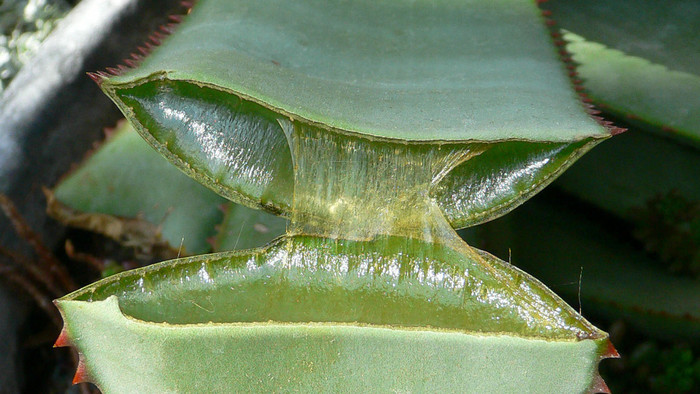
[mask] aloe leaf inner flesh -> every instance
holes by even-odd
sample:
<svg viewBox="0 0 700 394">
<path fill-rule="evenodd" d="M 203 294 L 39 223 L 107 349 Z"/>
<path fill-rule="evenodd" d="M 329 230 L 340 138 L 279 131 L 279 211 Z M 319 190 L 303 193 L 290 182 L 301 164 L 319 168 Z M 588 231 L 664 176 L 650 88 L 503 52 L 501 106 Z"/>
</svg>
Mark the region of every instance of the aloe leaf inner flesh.
<svg viewBox="0 0 700 394">
<path fill-rule="evenodd" d="M 407 348 L 428 358 L 436 376 L 453 381 L 445 387 L 465 387 L 461 374 L 480 374 L 465 364 L 455 370 L 436 367 L 447 360 L 434 357 L 436 348 L 419 341 L 410 330 L 428 330 L 469 354 L 491 348 L 502 357 L 526 360 L 528 356 L 518 352 L 530 348 L 567 361 L 557 384 L 566 382 L 567 390 L 582 391 L 595 386 L 597 362 L 607 353 L 607 335 L 594 327 L 531 276 L 485 252 L 471 248 L 459 238 L 439 208 L 431 192 L 449 169 L 482 154 L 486 144 L 393 144 L 339 134 L 282 120 L 293 160 L 295 191 L 288 233 L 264 248 L 189 257 L 117 274 L 71 294 L 57 302 L 66 317 L 67 336 L 83 353 L 87 372 L 100 387 L 127 387 L 128 379 L 105 371 L 121 363 L 116 357 L 97 351 L 90 330 L 103 320 L 118 328 L 99 335 L 103 338 L 116 336 L 108 342 L 122 343 L 120 330 L 141 332 L 143 351 L 133 351 L 158 371 L 163 366 L 150 360 L 151 353 L 178 359 L 179 340 L 199 341 L 195 351 L 218 361 L 218 356 L 208 354 L 209 347 L 221 347 L 240 363 L 239 352 L 260 352 L 254 344 L 276 334 L 287 349 L 305 344 L 303 354 L 291 350 L 279 357 L 318 363 L 319 368 L 328 368 L 328 340 L 355 344 L 340 348 L 338 369 L 363 359 L 370 363 L 396 362 Z M 328 389 L 329 379 L 322 374 L 307 371 L 293 375 L 302 381 L 285 387 Z M 392 344 L 396 357 L 374 358 L 360 343 L 359 337 Z M 221 384 L 260 389 L 273 383 L 265 380 L 242 383 L 236 374 L 201 384 L 209 390 Z M 349 379 L 344 375 L 331 378 L 340 387 L 355 389 L 367 380 Z M 387 385 L 418 390 L 425 381 L 406 378 Z M 259 367 L 250 376 L 287 376 L 285 372 Z M 164 381 L 158 388 L 182 387 L 178 381 L 192 374 L 183 370 L 177 379 Z M 520 365 L 507 368 L 510 382 L 530 367 Z M 401 373 L 371 363 L 384 379 Z"/>
<path fill-rule="evenodd" d="M 91 301 L 102 300 L 118 294 L 125 314 L 147 321 L 183 324 L 214 322 L 262 322 L 270 320 L 285 322 L 348 322 L 409 327 L 430 326 L 467 332 L 511 333 L 518 336 L 567 340 L 604 338 L 605 334 L 597 330 L 533 278 L 488 254 L 471 248 L 461 240 L 442 214 L 431 191 L 449 169 L 481 154 L 484 144 L 447 144 L 443 145 L 378 143 L 366 138 L 356 138 L 282 121 L 293 156 L 295 190 L 291 220 L 287 235 L 264 249 L 202 256 L 114 276 L 76 293 L 69 298 Z"/>
</svg>

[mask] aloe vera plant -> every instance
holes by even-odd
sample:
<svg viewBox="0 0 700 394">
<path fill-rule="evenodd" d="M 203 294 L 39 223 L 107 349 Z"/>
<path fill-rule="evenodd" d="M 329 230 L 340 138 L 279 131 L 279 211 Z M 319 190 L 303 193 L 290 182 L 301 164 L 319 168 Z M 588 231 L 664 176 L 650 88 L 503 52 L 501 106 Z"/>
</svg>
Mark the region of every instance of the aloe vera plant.
<svg viewBox="0 0 700 394">
<path fill-rule="evenodd" d="M 492 1 L 401 3 L 387 1 L 303 2 L 200 0 L 170 36 L 155 36 L 159 46 L 142 50 L 151 54 L 128 61 L 128 66 L 93 76 L 144 139 L 185 173 L 231 201 L 289 218 L 286 234 L 261 248 L 186 257 L 114 275 L 56 300 L 66 325 L 57 345 L 73 344 L 82 355 L 75 381 L 90 380 L 107 392 L 332 390 L 518 392 L 580 392 L 606 389 L 596 370 L 599 359 L 616 355 L 607 337 L 534 278 L 503 261 L 465 244 L 453 229 L 485 222 L 505 214 L 547 185 L 580 156 L 610 135 L 612 130 L 589 116 L 571 85 L 535 4 L 528 1 Z"/>
</svg>

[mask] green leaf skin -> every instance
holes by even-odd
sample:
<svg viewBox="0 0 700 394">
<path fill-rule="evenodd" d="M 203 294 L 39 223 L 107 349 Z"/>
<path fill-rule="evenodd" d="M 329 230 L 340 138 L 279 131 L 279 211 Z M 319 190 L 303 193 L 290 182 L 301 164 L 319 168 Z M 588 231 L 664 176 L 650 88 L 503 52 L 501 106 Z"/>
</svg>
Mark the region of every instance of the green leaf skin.
<svg viewBox="0 0 700 394">
<path fill-rule="evenodd" d="M 632 123 L 654 132 L 661 132 L 697 146 L 700 135 L 700 5 L 696 0 L 673 0 L 667 1 L 645 0 L 628 1 L 624 0 L 594 0 L 590 1 L 558 0 L 540 5 L 551 12 L 551 16 L 566 33 L 563 38 L 570 43 L 565 47 L 573 56 L 573 60 L 580 65 L 577 70 L 591 99 L 604 110 L 621 117 L 628 116 Z"/>
<path fill-rule="evenodd" d="M 569 371 L 556 378 L 569 379 L 572 374 L 585 377 L 574 383 L 580 389 L 597 383 L 595 366 L 608 343 L 606 334 L 591 325 L 535 279 L 486 253 L 473 249 L 461 241 L 444 217 L 431 193 L 449 168 L 480 155 L 480 146 L 423 146 L 381 143 L 282 121 L 293 158 L 295 184 L 293 213 L 287 235 L 260 249 L 222 253 L 169 261 L 110 277 L 67 296 L 57 302 L 97 303 L 117 296 L 120 310 L 127 316 L 158 326 L 164 323 L 177 326 L 215 323 L 227 326 L 250 323 L 257 329 L 271 321 L 286 324 L 326 323 L 365 327 L 459 332 L 466 336 L 481 335 L 516 337 L 544 345 L 548 342 L 574 344 L 595 342 L 575 358 L 578 362 L 567 366 L 577 368 L 584 364 L 584 371 Z M 126 372 L 98 362 L 105 357 L 90 339 L 82 349 L 79 340 L 101 335 L 91 323 L 76 324 L 81 318 L 64 308 L 67 334 L 88 360 L 96 353 L 91 379 L 104 386 L 101 376 L 112 373 L 122 376 Z M 207 337 L 200 331 L 185 331 L 199 351 Z M 303 372 L 292 372 L 293 377 L 303 380 Z M 542 355 L 529 355 L 531 365 Z M 455 374 L 448 381 L 465 378 L 463 374 Z M 178 380 L 164 377 L 155 380 L 170 382 Z M 159 363 L 143 367 L 161 369 Z M 492 363 L 486 369 L 501 367 Z M 190 389 L 198 384 L 189 380 Z M 289 356 L 300 361 L 298 354 Z M 266 368 L 263 374 L 274 373 Z M 361 385 L 374 384 L 365 380 Z"/>
<path fill-rule="evenodd" d="M 695 0 L 670 0 L 666 1 L 648 0 L 592 0 L 588 1 L 570 0 L 555 0 L 541 3 L 541 7 L 551 11 L 551 16 L 561 27 L 584 37 L 589 40 L 623 52 L 631 56 L 646 59 L 652 63 L 666 66 L 670 70 L 697 75 L 700 75 L 700 64 L 698 57 L 700 53 L 700 4 Z"/>
<path fill-rule="evenodd" d="M 673 135 L 700 147 L 700 74 L 694 74 L 672 70 L 661 64 L 654 64 L 645 59 L 631 56 L 619 51 L 608 48 L 601 44 L 588 41 L 581 37 L 572 33 L 568 33 L 563 36 L 568 42 L 566 49 L 572 53 L 574 61 L 580 64 L 577 70 L 593 100 L 606 110 L 620 116 L 627 116 L 637 123 L 647 123 L 655 128 L 673 131 Z M 696 59 L 700 64 L 700 55 Z"/>
<path fill-rule="evenodd" d="M 141 218 L 160 228 L 163 239 L 176 251 L 182 245 L 181 253 L 202 253 L 212 250 L 205 240 L 214 234 L 214 226 L 222 221 L 222 214 L 218 207 L 227 201 L 180 172 L 143 141 L 128 123 L 123 123 L 115 130 L 113 135 L 78 168 L 63 179 L 55 188 L 54 195 L 59 201 L 80 212 L 106 214 L 126 218 Z"/>
<path fill-rule="evenodd" d="M 399 2 L 385 0 L 335 1 L 297 1 L 293 6 L 282 0 L 243 1 L 201 0 L 171 36 L 136 69 L 105 81 L 102 86 L 114 100 L 119 100 L 116 89 L 160 79 L 188 82 L 241 96 L 294 119 L 370 136 L 413 141 L 440 140 L 445 141 L 518 139 L 563 142 L 595 136 L 604 137 L 607 133 L 583 113 L 553 47 L 534 2 L 518 0 Z"/>
<path fill-rule="evenodd" d="M 289 217 L 293 190 L 290 155 L 279 121 L 283 120 L 351 136 L 363 136 L 379 143 L 390 141 L 424 145 L 461 144 L 490 144 L 497 150 L 448 175 L 437 197 L 453 226 L 463 227 L 486 221 L 506 213 L 546 185 L 584 152 L 611 134 L 587 115 L 572 88 L 534 4 L 524 1 L 417 2 L 297 2 L 293 7 L 270 0 L 249 2 L 202 0 L 168 38 L 137 68 L 101 81 L 101 86 L 148 142 L 185 172 L 232 201 Z"/>
<path fill-rule="evenodd" d="M 508 211 L 536 192 L 583 153 L 611 134 L 586 114 L 559 63 L 535 4 L 525 0 L 404 2 L 382 1 L 245 1 L 201 0 L 172 35 L 135 69 L 100 81 L 103 88 L 147 141 L 183 171 L 230 200 L 289 217 L 286 235 L 261 248 L 180 259 L 114 275 L 56 301 L 67 323 L 64 337 L 80 349 L 87 377 L 107 391 L 142 390 L 141 384 L 158 391 L 293 391 L 426 390 L 519 392 L 523 390 L 578 392 L 605 389 L 595 369 L 600 358 L 615 355 L 606 336 L 528 274 L 462 242 L 452 228 L 489 220 Z"/>
<path fill-rule="evenodd" d="M 264 249 L 213 254 L 171 261 L 117 274 L 67 296 L 57 302 L 66 322 L 67 339 L 81 352 L 90 379 L 106 392 L 143 391 L 210 391 L 225 387 L 261 392 L 273 389 L 354 391 L 366 387 L 419 391 L 434 387 L 475 392 L 487 387 L 491 393 L 497 385 L 512 393 L 524 387 L 533 390 L 583 392 L 597 382 L 596 362 L 609 353 L 607 336 L 589 324 L 533 278 L 481 251 L 481 256 L 502 269 L 499 281 L 480 271 L 478 263 L 461 258 L 452 249 L 399 238 L 379 239 L 369 244 L 309 237 L 282 238 Z M 372 250 L 382 251 L 383 259 L 366 260 L 366 252 Z"/>
<path fill-rule="evenodd" d="M 104 393 L 115 392 L 162 393 L 167 392 L 289 392 L 411 392 L 520 393 L 525 389 L 540 393 L 572 393 L 589 391 L 591 382 L 596 374 L 596 360 L 603 354 L 601 341 L 559 342 L 535 340 L 499 335 L 473 335 L 456 332 L 416 330 L 389 327 L 310 323 L 300 324 L 271 323 L 226 325 L 214 324 L 177 325 L 149 323 L 123 316 L 115 296 L 106 300 L 90 303 L 68 300 L 58 302 L 64 314 L 72 318 L 69 328 L 74 334 L 71 339 L 82 352 L 86 373 Z M 534 353 L 538 353 L 537 363 L 531 359 Z"/>
</svg>

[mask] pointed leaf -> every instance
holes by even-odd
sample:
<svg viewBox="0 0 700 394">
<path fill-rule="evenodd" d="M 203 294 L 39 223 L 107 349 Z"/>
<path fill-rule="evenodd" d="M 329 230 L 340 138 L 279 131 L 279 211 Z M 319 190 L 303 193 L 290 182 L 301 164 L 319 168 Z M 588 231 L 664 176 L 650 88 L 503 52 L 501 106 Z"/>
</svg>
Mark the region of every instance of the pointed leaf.
<svg viewBox="0 0 700 394">
<path fill-rule="evenodd" d="M 573 55 L 573 60 L 581 65 L 578 70 L 585 87 L 596 104 L 615 114 L 629 117 L 633 122 L 666 132 L 670 131 L 697 146 L 700 134 L 700 3 L 694 0 L 678 0 L 661 2 L 653 0 L 626 1 L 622 0 L 598 1 L 559 0 L 546 3 L 542 6 L 549 10 L 560 27 L 571 32 L 563 36 L 569 43 L 566 47 Z"/>
</svg>

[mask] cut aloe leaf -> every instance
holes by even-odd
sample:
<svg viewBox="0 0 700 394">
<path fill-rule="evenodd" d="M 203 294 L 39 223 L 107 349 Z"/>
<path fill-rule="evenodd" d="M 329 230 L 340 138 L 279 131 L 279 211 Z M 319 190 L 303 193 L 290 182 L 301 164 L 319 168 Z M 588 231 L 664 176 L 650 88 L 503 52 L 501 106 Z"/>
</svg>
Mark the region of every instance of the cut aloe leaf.
<svg viewBox="0 0 700 394">
<path fill-rule="evenodd" d="M 636 329 L 650 336 L 662 339 L 681 339 L 696 342 L 700 331 L 700 286 L 696 279 L 676 276 L 662 270 L 642 251 L 630 244 L 630 240 L 612 231 L 604 224 L 596 221 L 578 209 L 572 209 L 552 198 L 532 200 L 507 217 L 485 225 L 480 234 L 485 237 L 488 244 L 507 245 L 510 251 L 500 246 L 498 254 L 505 255 L 511 254 L 513 263 L 542 279 L 551 288 L 571 300 L 579 300 L 579 290 L 583 313 L 602 315 L 612 320 L 624 318 Z"/>
<path fill-rule="evenodd" d="M 700 135 L 700 11 L 700 4 L 693 0 L 681 0 L 662 2 L 647 0 L 633 2 L 625 1 L 578 1 L 562 0 L 544 4 L 561 27 L 571 32 L 564 35 L 564 39 L 569 42 L 566 48 L 573 56 L 573 60 L 581 65 L 577 70 L 591 98 L 597 104 L 607 111 L 629 117 L 630 121 L 656 131 L 660 130 L 697 145 Z"/>
<path fill-rule="evenodd" d="M 353 2 L 201 0 L 171 35 L 135 68 L 94 77 L 145 139 L 183 171 L 230 200 L 290 218 L 285 235 L 263 248 L 175 260 L 106 278 L 57 301 L 66 321 L 65 335 L 84 355 L 79 373 L 106 390 L 130 390 L 144 378 L 125 378 L 148 371 L 148 388 L 156 391 L 277 390 L 355 391 L 365 389 L 418 391 L 441 386 L 444 390 L 486 391 L 556 390 L 580 392 L 605 388 L 595 369 L 601 357 L 614 355 L 606 334 L 591 325 L 536 280 L 508 264 L 463 243 L 452 228 L 472 225 L 500 216 L 534 194 L 591 147 L 612 134 L 587 115 L 559 61 L 534 3 L 522 1 Z M 139 335 L 132 366 L 124 364 L 122 341 L 129 339 L 98 328 L 98 322 Z M 453 351 L 445 353 L 429 344 L 428 338 Z M 192 358 L 210 366 L 193 368 Z"/>
<path fill-rule="evenodd" d="M 85 377 L 105 391 L 211 391 L 234 388 L 259 392 L 273 389 L 354 391 L 362 387 L 415 390 L 440 387 L 451 390 L 494 391 L 494 385 L 513 392 L 520 388 L 559 387 L 566 392 L 582 392 L 598 383 L 596 363 L 604 356 L 614 355 L 607 338 L 531 277 L 481 251 L 481 256 L 499 268 L 504 276 L 497 282 L 476 263 L 448 248 L 395 237 L 366 242 L 339 241 L 313 237 L 285 237 L 263 249 L 215 254 L 171 261 L 117 274 L 67 296 L 57 302 L 66 320 L 66 333 L 58 344 L 69 341 L 81 352 Z M 367 250 L 382 250 L 384 260 L 366 261 Z M 519 307 L 511 307 L 516 298 Z"/>
<path fill-rule="evenodd" d="M 231 390 L 250 392 L 298 391 L 311 392 L 352 392 L 443 391 L 516 393 L 527 387 L 537 392 L 595 392 L 604 386 L 590 385 L 595 372 L 595 360 L 604 353 L 602 345 L 592 340 L 577 342 L 552 342 L 499 335 L 484 336 L 448 331 L 430 331 L 383 327 L 330 324 L 279 324 L 275 323 L 226 325 L 209 324 L 177 326 L 145 322 L 123 316 L 115 297 L 89 304 L 64 300 L 60 304 L 65 315 L 73 317 L 76 337 L 73 341 L 81 349 L 104 349 L 101 353 L 86 352 L 81 376 L 96 381 L 103 392 L 117 391 L 151 393 L 196 391 L 207 392 L 227 392 Z M 130 354 L 128 358 L 114 356 L 124 352 Z M 532 361 L 532 353 L 540 354 L 536 362 Z M 96 331 L 84 329 L 89 323 Z"/>
<path fill-rule="evenodd" d="M 402 4 L 382 2 L 301 2 L 292 7 L 279 1 L 233 1 L 201 0 L 183 22 L 136 69 L 126 70 L 121 76 L 98 77 L 102 87 L 152 145 L 191 176 L 233 201 L 289 217 L 293 191 L 291 158 L 279 120 L 286 119 L 301 125 L 311 125 L 349 135 L 363 135 L 378 141 L 394 140 L 427 145 L 450 143 L 477 144 L 517 153 L 506 163 L 497 163 L 503 152 L 499 150 L 470 162 L 467 168 L 456 167 L 436 196 L 454 227 L 469 226 L 504 214 L 553 179 L 577 157 L 611 133 L 586 115 L 554 50 L 534 3 L 514 1 L 470 1 L 458 6 L 449 2 Z M 508 182 L 491 180 L 495 174 Z M 460 187 L 471 182 L 471 190 Z"/>
<path fill-rule="evenodd" d="M 177 251 L 182 243 L 182 254 L 208 252 L 211 248 L 205 240 L 214 234 L 214 226 L 222 221 L 222 213 L 218 207 L 227 201 L 180 172 L 144 142 L 128 123 L 122 123 L 108 140 L 78 168 L 60 182 L 53 192 L 56 199 L 61 203 L 76 211 L 65 214 L 66 210 L 56 206 L 49 210 L 50 214 L 69 225 L 83 228 L 115 237 L 119 241 L 134 244 L 153 241 L 158 232 L 171 248 Z M 130 228 L 135 229 L 132 234 L 128 234 Z"/>
<path fill-rule="evenodd" d="M 291 345 L 280 350 L 288 360 L 323 364 L 329 349 L 305 338 L 321 336 L 328 325 L 350 328 L 331 331 L 332 338 L 357 344 L 355 337 L 373 336 L 381 328 L 386 347 L 395 345 L 396 359 L 414 342 L 406 339 L 403 330 L 461 334 L 465 352 L 485 335 L 498 343 L 503 352 L 516 343 L 536 352 L 541 345 L 544 352 L 526 356 L 531 361 L 513 367 L 513 376 L 521 376 L 553 346 L 567 351 L 554 357 L 569 359 L 554 375 L 530 376 L 533 381 L 556 378 L 556 384 L 580 391 L 601 384 L 595 368 L 601 357 L 614 355 L 605 333 L 595 328 L 535 279 L 486 253 L 473 249 L 459 240 L 430 194 L 451 167 L 480 153 L 476 146 L 434 146 L 382 143 L 282 121 L 293 159 L 295 187 L 293 213 L 286 235 L 263 249 L 215 254 L 170 261 L 110 277 L 58 300 L 66 322 L 66 337 L 83 353 L 86 378 L 104 388 L 127 389 L 127 370 L 113 365 L 120 358 L 95 347 L 93 336 L 112 341 L 97 331 L 87 310 L 98 305 L 110 319 L 137 320 L 149 331 L 142 343 L 155 343 L 144 347 L 148 358 L 158 353 L 179 363 L 188 351 L 181 343 L 188 343 L 204 356 L 217 346 L 224 366 L 241 362 L 241 350 L 252 355 L 241 370 L 256 366 L 246 387 L 261 390 L 283 380 L 284 387 L 297 387 L 290 380 L 301 382 L 300 389 L 328 389 L 321 381 L 348 389 L 376 384 L 369 379 L 399 379 L 393 369 L 377 364 L 370 368 L 385 371 L 378 375 L 363 375 L 362 379 L 325 380 L 297 370 L 288 371 L 270 367 L 260 355 L 265 337 L 279 335 Z M 214 370 L 194 381 L 191 373 L 176 378 L 165 372 L 169 363 L 150 361 L 141 370 L 152 367 L 155 391 L 171 387 L 184 390 L 207 389 L 241 383 L 237 374 L 220 380 Z M 487 366 L 447 369 L 447 375 L 436 373 L 405 382 L 411 390 L 417 390 L 436 376 L 449 388 L 473 384 L 463 378 L 474 373 L 477 387 L 496 383 L 481 381 L 480 369 L 497 369 L 502 359 L 488 359 Z M 361 363 L 367 361 L 364 350 L 356 348 L 343 356 Z M 256 337 L 241 349 L 241 342 L 229 340 L 244 335 Z M 163 339 L 183 341 L 157 350 Z M 534 369 L 540 371 L 551 366 L 547 360 Z M 443 358 L 433 362 L 444 371 Z M 306 349 L 307 357 L 292 349 Z M 310 331 L 318 322 L 326 325 Z M 475 353 L 486 351 L 478 344 Z"/>
</svg>

